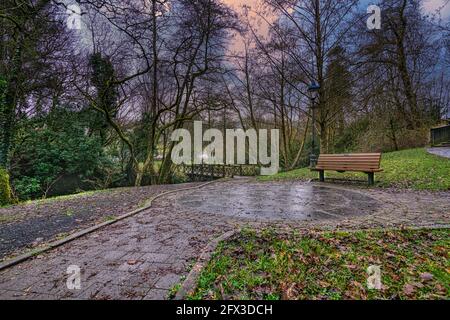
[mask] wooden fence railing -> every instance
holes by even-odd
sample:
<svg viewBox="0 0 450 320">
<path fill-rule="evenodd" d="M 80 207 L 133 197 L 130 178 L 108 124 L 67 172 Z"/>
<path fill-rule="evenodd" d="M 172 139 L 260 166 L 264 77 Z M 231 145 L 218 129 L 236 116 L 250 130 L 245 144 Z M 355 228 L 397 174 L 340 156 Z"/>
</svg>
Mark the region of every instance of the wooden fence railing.
<svg viewBox="0 0 450 320">
<path fill-rule="evenodd" d="M 259 175 L 260 169 L 257 165 L 227 165 L 205 164 L 184 164 L 176 166 L 176 171 L 188 177 L 190 181 L 199 181 L 210 180 L 228 177 L 241 176 L 255 176 Z"/>
</svg>

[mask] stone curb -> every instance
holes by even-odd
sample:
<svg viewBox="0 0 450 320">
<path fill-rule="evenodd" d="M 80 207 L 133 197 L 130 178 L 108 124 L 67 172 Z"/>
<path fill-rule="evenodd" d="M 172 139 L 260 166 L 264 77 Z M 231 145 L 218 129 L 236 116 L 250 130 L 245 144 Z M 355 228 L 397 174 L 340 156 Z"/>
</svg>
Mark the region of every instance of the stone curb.
<svg viewBox="0 0 450 320">
<path fill-rule="evenodd" d="M 48 244 L 44 247 L 31 252 L 20 255 L 14 258 L 8 260 L 0 264 L 0 271 L 10 267 L 18 264 L 35 256 L 43 253 L 91 233 L 104 227 L 115 223 L 137 214 L 151 208 L 154 201 L 166 195 L 178 192 L 193 190 L 201 188 L 214 183 L 227 181 L 230 179 L 228 178 L 221 179 L 207 182 L 197 186 L 190 187 L 167 191 L 159 194 L 153 197 L 145 203 L 143 207 L 137 209 L 130 212 L 124 214 L 113 219 L 93 226 L 79 231 L 69 236 L 59 240 L 57 240 Z"/>
<path fill-rule="evenodd" d="M 198 279 L 202 270 L 210 260 L 213 254 L 219 243 L 228 239 L 234 235 L 240 232 L 240 229 L 236 229 L 227 232 L 209 242 L 203 250 L 200 256 L 195 264 L 182 284 L 180 289 L 177 292 L 173 300 L 184 300 L 187 295 L 192 292 L 196 288 Z"/>
</svg>

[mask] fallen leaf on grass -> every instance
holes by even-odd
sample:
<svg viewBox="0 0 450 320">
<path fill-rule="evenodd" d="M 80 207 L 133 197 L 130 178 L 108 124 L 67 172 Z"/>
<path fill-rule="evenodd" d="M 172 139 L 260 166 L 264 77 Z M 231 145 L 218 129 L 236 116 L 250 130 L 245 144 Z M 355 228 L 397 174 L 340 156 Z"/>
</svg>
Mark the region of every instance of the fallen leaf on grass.
<svg viewBox="0 0 450 320">
<path fill-rule="evenodd" d="M 283 292 L 282 300 L 292 300 L 296 298 L 298 293 L 295 287 L 297 285 L 294 283 L 292 283 L 287 290 Z"/>
<path fill-rule="evenodd" d="M 445 295 L 446 291 L 446 288 L 440 284 L 438 282 L 435 286 L 436 289 L 439 294 Z"/>
<path fill-rule="evenodd" d="M 403 293 L 407 296 L 411 296 L 415 291 L 415 287 L 411 284 L 405 284 L 403 288 Z"/>
<path fill-rule="evenodd" d="M 433 279 L 433 275 L 427 272 L 423 273 L 420 276 L 420 278 L 424 281 L 429 281 Z"/>
<path fill-rule="evenodd" d="M 345 265 L 348 269 L 353 270 L 357 269 L 359 267 L 356 265 L 348 264 L 346 265 Z"/>
</svg>

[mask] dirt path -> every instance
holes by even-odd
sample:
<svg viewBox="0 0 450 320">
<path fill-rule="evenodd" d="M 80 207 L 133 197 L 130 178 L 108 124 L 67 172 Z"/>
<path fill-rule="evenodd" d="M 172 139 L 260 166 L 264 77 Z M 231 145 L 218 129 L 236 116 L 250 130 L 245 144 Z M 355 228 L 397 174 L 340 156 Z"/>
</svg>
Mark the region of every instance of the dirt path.
<svg viewBox="0 0 450 320">
<path fill-rule="evenodd" d="M 277 183 L 232 181 L 213 184 L 202 189 L 171 194 L 156 201 L 153 208 L 79 239 L 47 253 L 8 269 L 0 273 L 0 298 L 7 299 L 161 299 L 167 298 L 170 288 L 189 272 L 191 266 L 207 243 L 225 232 L 241 226 L 269 226 L 279 228 L 309 228 L 342 229 L 411 226 L 433 226 L 450 224 L 450 193 L 400 192 L 381 190 L 360 190 L 324 184 L 320 185 L 324 194 L 337 196 L 320 200 L 320 196 L 311 202 L 305 200 L 306 195 L 295 190 L 305 190 L 305 184 L 298 182 L 283 182 Z M 322 216 L 284 215 L 282 211 L 286 204 L 276 205 L 293 200 L 306 202 L 312 212 L 317 208 L 340 216 L 326 215 Z M 272 193 L 272 199 L 265 199 L 266 204 L 272 203 L 268 210 L 282 210 L 273 218 L 259 217 L 254 205 L 249 216 L 235 208 L 252 208 L 248 203 L 257 203 L 261 196 L 269 198 Z M 71 264 L 81 267 L 81 290 L 69 290 L 66 285 L 67 269 Z M 226 194 L 238 188 L 241 192 L 246 191 L 240 202 L 236 198 L 226 202 Z M 198 199 L 212 205 L 198 208 L 194 205 L 185 203 L 187 199 Z M 360 195 L 368 198 L 371 206 L 367 211 L 358 200 Z M 278 190 L 291 190 L 292 197 L 280 200 Z M 343 198 L 349 199 L 345 206 L 340 205 Z"/>
</svg>

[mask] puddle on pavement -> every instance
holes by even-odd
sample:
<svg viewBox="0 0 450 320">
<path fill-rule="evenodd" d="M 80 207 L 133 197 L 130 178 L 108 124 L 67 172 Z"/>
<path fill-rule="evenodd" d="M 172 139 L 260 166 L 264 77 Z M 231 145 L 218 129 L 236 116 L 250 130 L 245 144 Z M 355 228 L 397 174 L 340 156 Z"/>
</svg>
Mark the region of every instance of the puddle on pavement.
<svg viewBox="0 0 450 320">
<path fill-rule="evenodd" d="M 217 185 L 198 190 L 192 193 L 181 196 L 177 201 L 180 206 L 196 209 L 204 213 L 219 214 L 234 217 L 267 220 L 305 220 L 328 219 L 339 219 L 370 214 L 376 211 L 378 204 L 376 200 L 363 194 L 349 190 L 338 189 L 308 184 L 271 184 L 257 183 L 255 184 L 244 184 L 240 185 L 228 184 Z"/>
</svg>

